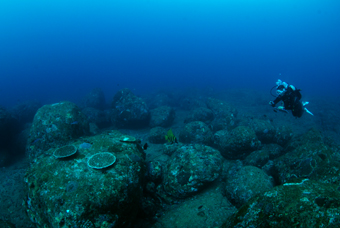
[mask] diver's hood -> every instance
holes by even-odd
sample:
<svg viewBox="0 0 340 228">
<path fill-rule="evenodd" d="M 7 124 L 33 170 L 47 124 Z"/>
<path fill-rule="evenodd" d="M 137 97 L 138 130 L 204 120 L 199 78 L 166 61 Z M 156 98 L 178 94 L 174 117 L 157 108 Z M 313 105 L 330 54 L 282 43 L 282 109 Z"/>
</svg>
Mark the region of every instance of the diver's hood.
<svg viewBox="0 0 340 228">
<path fill-rule="evenodd" d="M 276 92 L 279 96 L 280 95 L 285 92 L 288 86 L 289 85 L 285 82 L 282 82 L 279 78 L 278 81 L 276 83 Z"/>
<path fill-rule="evenodd" d="M 286 82 L 282 82 L 279 78 L 278 81 L 276 83 L 277 87 L 275 88 L 279 89 L 278 88 L 283 86 L 284 89 L 287 89 L 288 85 Z"/>
</svg>

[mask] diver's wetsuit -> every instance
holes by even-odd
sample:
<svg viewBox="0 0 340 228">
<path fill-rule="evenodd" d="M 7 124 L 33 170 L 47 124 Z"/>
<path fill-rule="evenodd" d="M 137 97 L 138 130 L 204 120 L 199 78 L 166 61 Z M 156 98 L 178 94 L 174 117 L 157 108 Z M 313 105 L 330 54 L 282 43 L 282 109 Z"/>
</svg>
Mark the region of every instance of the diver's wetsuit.
<svg viewBox="0 0 340 228">
<path fill-rule="evenodd" d="M 294 90 L 290 87 L 288 87 L 286 91 L 279 95 L 273 102 L 272 107 L 276 107 L 275 106 L 278 102 L 283 101 L 285 110 L 292 110 L 292 112 L 293 116 L 297 117 L 301 117 L 303 113 L 303 106 L 300 100 L 302 96 L 299 89 Z"/>
</svg>

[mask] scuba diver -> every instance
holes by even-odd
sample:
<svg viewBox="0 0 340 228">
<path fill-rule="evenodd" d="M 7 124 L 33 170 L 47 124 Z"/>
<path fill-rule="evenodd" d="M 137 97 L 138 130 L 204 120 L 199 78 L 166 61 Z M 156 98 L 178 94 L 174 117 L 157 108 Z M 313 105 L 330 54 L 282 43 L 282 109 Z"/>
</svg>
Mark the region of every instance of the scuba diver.
<svg viewBox="0 0 340 228">
<path fill-rule="evenodd" d="M 293 85 L 289 85 L 285 82 L 283 82 L 279 79 L 276 83 L 276 86 L 274 86 L 271 90 L 271 95 L 272 95 L 277 98 L 274 101 L 270 101 L 269 104 L 273 107 L 275 112 L 280 111 L 287 113 L 288 113 L 288 109 L 292 111 L 293 116 L 297 117 L 301 117 L 305 110 L 308 114 L 313 115 L 308 109 L 304 107 L 304 106 L 308 104 L 310 102 L 302 102 L 299 100 L 303 97 L 302 96 L 300 92 L 300 89 L 296 89 Z M 275 107 L 278 102 L 282 101 L 284 105 L 278 106 L 276 109 Z M 272 90 L 276 87 L 276 92 L 277 96 L 273 95 Z"/>
</svg>

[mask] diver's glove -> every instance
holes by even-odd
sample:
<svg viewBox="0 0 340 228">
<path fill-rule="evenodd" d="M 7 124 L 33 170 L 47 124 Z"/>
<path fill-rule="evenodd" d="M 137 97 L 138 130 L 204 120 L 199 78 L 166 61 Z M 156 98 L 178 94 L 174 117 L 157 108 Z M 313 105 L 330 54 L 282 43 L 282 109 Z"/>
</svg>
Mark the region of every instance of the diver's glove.
<svg viewBox="0 0 340 228">
<path fill-rule="evenodd" d="M 270 101 L 269 104 L 270 106 L 275 107 L 275 105 L 273 101 Z"/>
</svg>

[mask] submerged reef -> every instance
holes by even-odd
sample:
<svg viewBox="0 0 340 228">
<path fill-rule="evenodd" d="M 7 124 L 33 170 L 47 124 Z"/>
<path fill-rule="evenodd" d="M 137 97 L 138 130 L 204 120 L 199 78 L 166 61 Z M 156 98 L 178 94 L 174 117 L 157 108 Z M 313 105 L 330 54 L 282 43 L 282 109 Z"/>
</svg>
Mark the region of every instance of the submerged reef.
<svg viewBox="0 0 340 228">
<path fill-rule="evenodd" d="M 291 181 L 255 196 L 239 209 L 239 211 L 225 221 L 222 228 L 243 227 L 277 227 L 281 228 L 290 227 L 340 227 L 340 202 L 339 204 L 340 193 L 335 185 L 326 184 L 306 179 L 297 179 L 292 182 Z"/>
<path fill-rule="evenodd" d="M 268 104 L 245 104 L 254 93 L 240 92 L 214 96 L 190 90 L 183 94 L 177 91 L 168 94 L 164 92 L 145 99 L 134 94 L 128 89 L 122 89 L 115 94 L 110 108 L 105 103 L 100 90 L 94 90 L 86 98 L 81 110 L 76 104 L 67 101 L 42 106 L 37 110 L 32 123 L 22 128 L 15 128 L 17 121 L 6 109 L 0 109 L 0 133 L 5 146 L 8 130 L 12 130 L 19 148 L 23 147 L 26 138 L 27 165 L 22 171 L 21 180 L 15 181 L 7 178 L 8 173 L 3 174 L 2 194 L 6 196 L 0 208 L 0 225 L 12 227 L 14 211 L 23 210 L 22 201 L 28 217 L 26 222 L 17 222 L 19 228 L 28 227 L 89 227 L 93 228 L 136 227 L 144 228 L 181 227 L 340 227 L 340 197 L 339 193 L 340 173 L 340 147 L 336 140 L 326 136 L 315 123 L 318 118 L 309 116 L 296 120 L 282 113 L 271 113 Z M 9 197 L 8 189 L 20 189 L 20 204 L 13 204 Z M 0 161 L 13 152 L 7 147 L 1 147 Z"/>
</svg>

